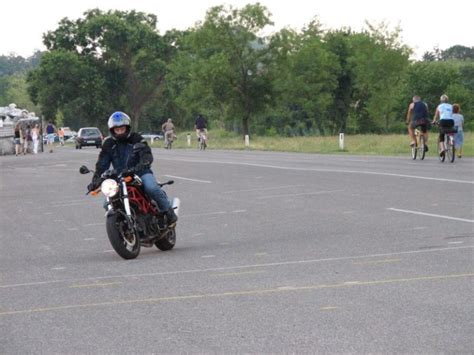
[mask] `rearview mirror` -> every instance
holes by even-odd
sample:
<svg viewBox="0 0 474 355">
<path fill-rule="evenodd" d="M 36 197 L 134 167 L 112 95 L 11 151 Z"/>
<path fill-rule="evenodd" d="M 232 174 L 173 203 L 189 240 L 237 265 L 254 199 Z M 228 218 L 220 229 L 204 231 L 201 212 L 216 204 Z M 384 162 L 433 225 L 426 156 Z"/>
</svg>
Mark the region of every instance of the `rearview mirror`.
<svg viewBox="0 0 474 355">
<path fill-rule="evenodd" d="M 90 172 L 90 170 L 84 165 L 82 166 L 81 166 L 79 170 L 80 174 L 86 174 Z"/>
</svg>

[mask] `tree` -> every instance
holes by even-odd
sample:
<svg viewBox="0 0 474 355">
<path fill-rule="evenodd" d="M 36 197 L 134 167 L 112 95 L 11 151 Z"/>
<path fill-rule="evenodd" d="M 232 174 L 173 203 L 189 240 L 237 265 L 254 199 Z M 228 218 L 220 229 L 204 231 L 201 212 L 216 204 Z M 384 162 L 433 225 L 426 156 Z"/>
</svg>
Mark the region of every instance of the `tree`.
<svg viewBox="0 0 474 355">
<path fill-rule="evenodd" d="M 258 37 L 258 32 L 271 23 L 267 9 L 260 4 L 246 6 L 241 9 L 235 9 L 231 7 L 217 6 L 208 10 L 204 22 L 191 33 L 188 40 L 190 50 L 189 55 L 193 58 L 193 62 L 191 75 L 193 79 L 186 91 L 204 102 L 211 104 L 217 109 L 230 115 L 240 117 L 243 135 L 249 134 L 249 121 L 265 108 L 271 93 L 271 82 L 268 75 L 267 66 L 270 59 L 268 55 L 268 47 L 262 38 Z"/>
<path fill-rule="evenodd" d="M 142 112 L 147 104 L 158 95 L 165 78 L 167 62 L 171 54 L 170 47 L 156 31 L 156 16 L 139 12 L 109 11 L 105 13 L 96 9 L 85 12 L 85 18 L 74 21 L 64 18 L 56 30 L 45 34 L 44 42 L 51 55 L 50 60 L 54 57 L 59 69 L 42 62 L 39 70 L 31 76 L 32 87 L 31 92 L 34 97 L 42 98 L 42 103 L 52 107 L 49 111 L 65 108 L 64 112 L 68 111 L 67 106 L 83 107 L 90 104 L 90 93 L 97 94 L 96 102 L 100 100 L 99 107 L 100 117 L 107 117 L 111 113 L 104 110 L 113 104 L 115 110 L 125 110 L 133 119 L 133 128 L 138 129 Z M 75 80 L 59 84 L 65 91 L 57 98 L 47 92 L 55 89 L 45 87 L 40 84 L 39 78 L 52 81 L 62 74 L 68 74 L 65 65 L 72 59 L 81 71 L 88 71 L 88 80 L 93 78 L 94 82 L 82 80 L 75 76 L 76 70 L 70 69 Z"/>
</svg>

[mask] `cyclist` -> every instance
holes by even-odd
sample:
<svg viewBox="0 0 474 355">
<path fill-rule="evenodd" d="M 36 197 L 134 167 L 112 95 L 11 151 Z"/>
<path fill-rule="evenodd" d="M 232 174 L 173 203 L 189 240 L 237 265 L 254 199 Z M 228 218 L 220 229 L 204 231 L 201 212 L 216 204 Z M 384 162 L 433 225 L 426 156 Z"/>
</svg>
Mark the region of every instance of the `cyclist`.
<svg viewBox="0 0 474 355">
<path fill-rule="evenodd" d="M 436 109 L 433 119 L 432 123 L 435 124 L 439 122 L 439 138 L 440 152 L 440 156 L 444 156 L 446 148 L 444 145 L 445 133 L 454 126 L 454 120 L 452 119 L 453 109 L 452 104 L 448 103 L 449 99 L 447 95 L 443 94 L 440 98 L 440 103 Z"/>
<path fill-rule="evenodd" d="M 428 150 L 428 146 L 426 145 L 428 141 L 428 130 L 429 126 L 428 113 L 428 108 L 426 103 L 421 100 L 420 96 L 416 95 L 412 97 L 412 102 L 408 107 L 406 119 L 406 123 L 408 126 L 408 133 L 412 140 L 410 146 L 414 147 L 416 145 L 415 128 L 419 126 L 424 136 L 425 144 L 424 148 L 426 153 Z"/>
<path fill-rule="evenodd" d="M 206 132 L 205 133 L 207 137 L 207 120 L 202 114 L 198 114 L 198 115 L 195 122 L 195 128 L 198 139 L 200 136 L 200 132 L 202 131 Z"/>
<path fill-rule="evenodd" d="M 118 173 L 134 168 L 137 175 L 139 175 L 143 183 L 145 192 L 156 202 L 160 211 L 165 212 L 168 220 L 168 224 L 172 226 L 176 223 L 177 217 L 165 193 L 157 182 L 155 177 L 151 169 L 151 164 L 153 161 L 152 151 L 140 134 L 131 131 L 131 121 L 128 115 L 119 111 L 113 113 L 108 120 L 108 127 L 111 135 L 105 139 L 97 161 L 94 175 L 91 182 L 88 186 L 89 191 L 97 189 L 100 185 L 102 173 L 108 169 L 111 164 Z M 137 154 L 134 148 L 135 143 L 142 143 L 141 154 Z M 142 155 L 141 159 L 136 155 Z"/>
<path fill-rule="evenodd" d="M 173 140 L 173 137 L 175 133 L 175 127 L 173 123 L 171 118 L 168 118 L 167 122 L 165 122 L 162 126 L 162 132 L 163 130 L 165 148 L 169 147 L 168 146 L 168 142 L 169 140 Z"/>
</svg>

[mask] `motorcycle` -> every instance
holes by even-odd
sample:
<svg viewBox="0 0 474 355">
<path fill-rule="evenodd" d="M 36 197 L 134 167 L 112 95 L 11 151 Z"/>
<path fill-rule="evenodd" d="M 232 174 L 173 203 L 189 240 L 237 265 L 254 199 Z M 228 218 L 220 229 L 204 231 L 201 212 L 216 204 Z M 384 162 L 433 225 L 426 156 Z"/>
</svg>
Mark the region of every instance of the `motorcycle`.
<svg viewBox="0 0 474 355">
<path fill-rule="evenodd" d="M 165 213 L 159 210 L 156 202 L 145 194 L 142 180 L 132 169 L 118 174 L 113 168 L 104 172 L 101 176 L 100 188 L 87 192 L 94 196 L 102 192 L 105 196 L 107 201 L 106 224 L 106 229 L 109 240 L 116 253 L 125 259 L 134 259 L 139 255 L 141 247 L 151 247 L 155 246 L 162 251 L 172 250 L 176 242 L 176 224 L 169 227 Z M 173 198 L 171 205 L 177 216 L 179 212 L 180 202 L 179 198 Z M 78 171 L 82 174 L 93 172 L 83 165 Z M 159 186 L 170 185 L 175 182 L 171 180 L 160 184 Z"/>
</svg>

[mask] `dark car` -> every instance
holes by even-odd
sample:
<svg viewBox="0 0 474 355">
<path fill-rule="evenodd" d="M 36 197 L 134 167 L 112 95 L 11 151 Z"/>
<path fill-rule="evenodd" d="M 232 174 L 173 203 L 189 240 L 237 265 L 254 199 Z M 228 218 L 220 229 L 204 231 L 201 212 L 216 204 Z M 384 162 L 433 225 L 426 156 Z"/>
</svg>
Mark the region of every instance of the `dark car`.
<svg viewBox="0 0 474 355">
<path fill-rule="evenodd" d="M 77 136 L 75 140 L 75 145 L 76 149 L 80 149 L 84 146 L 95 146 L 96 148 L 100 148 L 103 140 L 103 136 L 100 130 L 96 127 L 85 127 L 78 130 Z"/>
</svg>

